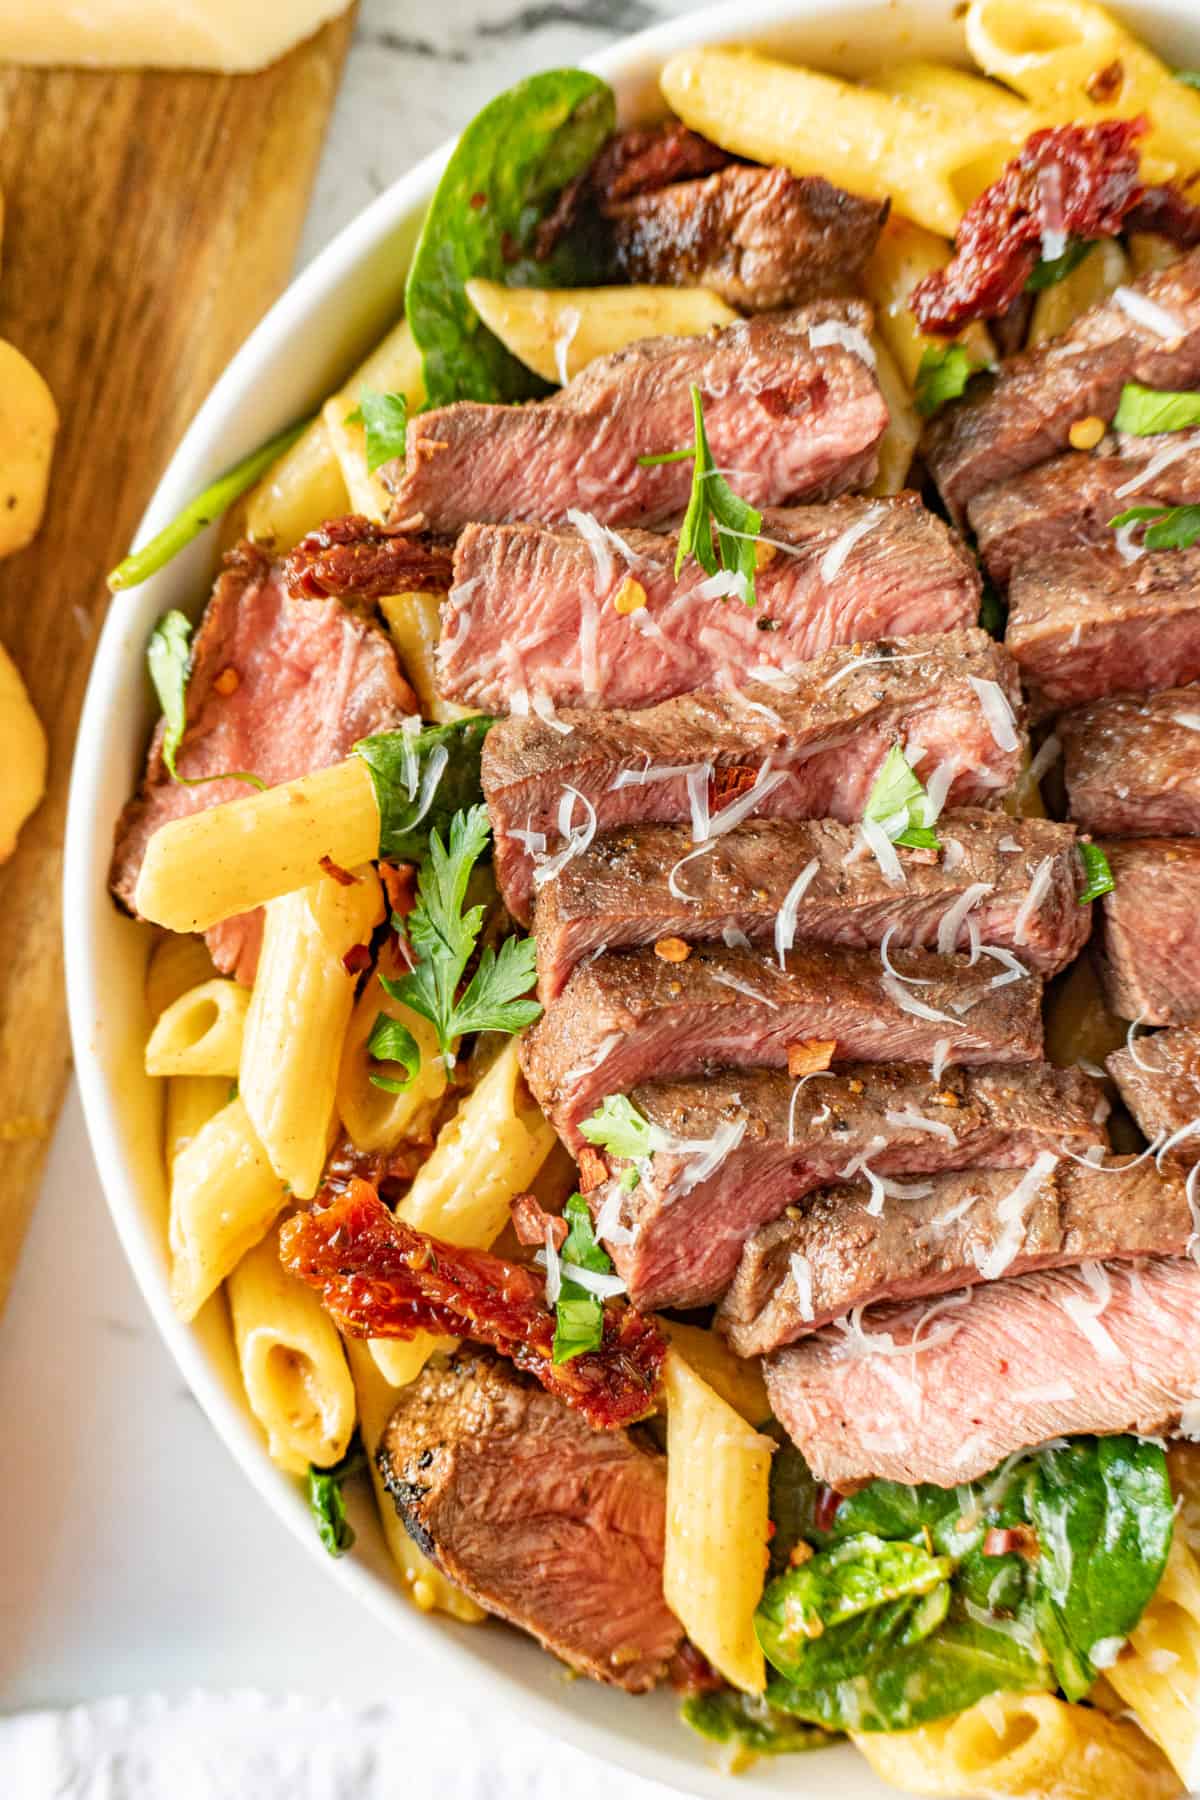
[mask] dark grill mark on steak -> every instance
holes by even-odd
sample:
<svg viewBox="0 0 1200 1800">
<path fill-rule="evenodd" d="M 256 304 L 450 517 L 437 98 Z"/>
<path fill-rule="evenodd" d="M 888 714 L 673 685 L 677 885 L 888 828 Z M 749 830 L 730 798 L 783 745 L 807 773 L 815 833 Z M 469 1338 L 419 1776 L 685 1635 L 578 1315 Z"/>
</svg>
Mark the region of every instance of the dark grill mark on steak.
<svg viewBox="0 0 1200 1800">
<path fill-rule="evenodd" d="M 1112 697 L 1061 715 L 1054 727 L 1063 744 L 1065 777 L 1071 815 L 1081 830 L 1104 836 L 1174 835 L 1200 836 L 1200 687 L 1169 688 L 1154 695 Z"/>
<path fill-rule="evenodd" d="M 1152 1025 L 1200 1023 L 1200 839 L 1150 838 L 1112 842 L 1105 845 L 1116 888 L 1104 898 L 1101 973 L 1109 1008 L 1120 1017 Z"/>
</svg>

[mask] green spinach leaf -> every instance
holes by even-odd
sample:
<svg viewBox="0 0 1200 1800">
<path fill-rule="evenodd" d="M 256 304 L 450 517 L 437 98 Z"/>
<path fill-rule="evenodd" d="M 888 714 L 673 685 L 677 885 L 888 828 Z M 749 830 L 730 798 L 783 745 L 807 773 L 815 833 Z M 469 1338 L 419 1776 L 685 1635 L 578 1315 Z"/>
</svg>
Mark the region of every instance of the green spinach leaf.
<svg viewBox="0 0 1200 1800">
<path fill-rule="evenodd" d="M 811 1750 L 826 1746 L 833 1740 L 824 1730 L 806 1724 L 774 1708 L 763 1698 L 724 1689 L 714 1693 L 690 1695 L 681 1706 L 681 1718 L 693 1731 L 710 1741 L 738 1747 L 748 1755 L 774 1755 Z"/>
<path fill-rule="evenodd" d="M 756 1615 L 756 1634 L 770 1663 L 789 1680 L 805 1686 L 830 1677 L 830 1658 L 851 1646 L 861 1668 L 879 1652 L 878 1638 L 907 1643 L 917 1615 L 907 1602 L 941 1587 L 949 1597 L 950 1558 L 933 1555 L 923 1545 L 863 1533 L 845 1538 L 770 1582 Z M 838 1633 L 837 1628 L 868 1613 L 873 1623 L 854 1634 Z M 946 1610 L 941 1604 L 939 1616 L 926 1627 L 931 1630 Z"/>
<path fill-rule="evenodd" d="M 426 725 L 417 730 L 389 732 L 362 739 L 352 747 L 371 773 L 380 815 L 380 858 L 419 862 L 426 852 L 432 832 L 446 830 L 455 814 L 482 801 L 480 766 L 483 741 L 493 721 L 485 717 L 474 717 L 443 725 Z"/>
<path fill-rule="evenodd" d="M 344 1479 L 365 1466 L 365 1455 L 356 1437 L 345 1455 L 337 1464 L 325 1469 L 309 1464 L 306 1485 L 309 1508 L 321 1542 L 330 1555 L 337 1557 L 349 1550 L 355 1542 L 355 1534 L 347 1519 L 342 1486 Z"/>
</svg>

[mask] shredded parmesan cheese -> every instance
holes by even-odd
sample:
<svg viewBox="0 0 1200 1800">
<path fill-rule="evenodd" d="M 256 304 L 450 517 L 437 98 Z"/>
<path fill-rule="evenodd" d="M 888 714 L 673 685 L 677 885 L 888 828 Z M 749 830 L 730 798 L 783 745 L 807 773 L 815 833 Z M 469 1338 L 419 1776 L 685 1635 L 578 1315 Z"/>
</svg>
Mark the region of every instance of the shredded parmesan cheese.
<svg viewBox="0 0 1200 1800">
<path fill-rule="evenodd" d="M 1013 926 L 1013 943 L 1020 945 L 1026 941 L 1027 930 L 1051 883 L 1053 868 L 1053 856 L 1047 856 L 1041 861 L 1036 869 L 1029 888 L 1015 916 Z"/>
<path fill-rule="evenodd" d="M 1187 325 L 1178 316 L 1135 289 L 1121 285 L 1112 294 L 1112 301 L 1135 323 L 1171 344 L 1182 341 L 1187 336 Z"/>
<path fill-rule="evenodd" d="M 1011 706 L 1003 690 L 996 681 L 968 675 L 968 682 L 977 696 L 988 728 L 998 748 L 1005 752 L 1012 752 L 1019 747 L 1020 740 Z"/>
<path fill-rule="evenodd" d="M 789 1258 L 789 1268 L 796 1291 L 798 1308 L 801 1318 L 807 1321 L 814 1320 L 812 1268 L 809 1259 L 798 1252 L 793 1252 Z"/>
</svg>

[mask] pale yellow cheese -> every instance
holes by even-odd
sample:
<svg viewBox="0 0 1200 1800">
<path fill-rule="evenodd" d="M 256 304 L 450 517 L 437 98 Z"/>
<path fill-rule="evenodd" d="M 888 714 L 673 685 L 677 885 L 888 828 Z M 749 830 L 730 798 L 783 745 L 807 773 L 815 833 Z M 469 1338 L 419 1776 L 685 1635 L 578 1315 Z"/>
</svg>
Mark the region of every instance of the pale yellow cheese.
<svg viewBox="0 0 1200 1800">
<path fill-rule="evenodd" d="M 250 7 L 241 0 L 35 0 L 0 0 L 0 60 L 20 64 L 214 69 L 233 73 L 260 69 L 273 62 L 345 9 L 346 0 L 262 0 Z"/>
</svg>

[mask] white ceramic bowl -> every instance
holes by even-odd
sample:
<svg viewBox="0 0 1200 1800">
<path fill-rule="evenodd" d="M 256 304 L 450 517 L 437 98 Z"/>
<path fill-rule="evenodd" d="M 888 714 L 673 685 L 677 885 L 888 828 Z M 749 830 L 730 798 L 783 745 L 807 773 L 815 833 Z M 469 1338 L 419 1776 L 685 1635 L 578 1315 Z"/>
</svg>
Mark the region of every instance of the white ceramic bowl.
<svg viewBox="0 0 1200 1800">
<path fill-rule="evenodd" d="M 240 1389 L 223 1303 L 212 1302 L 192 1327 L 175 1319 L 167 1295 L 160 1089 L 144 1075 L 146 932 L 115 912 L 105 886 L 114 821 L 140 770 L 154 710 L 143 664 L 146 639 L 156 617 L 174 605 L 196 614 L 207 591 L 215 547 L 211 531 L 146 584 L 114 599 L 100 640 L 83 713 L 71 788 L 65 867 L 65 920 L 70 1024 L 88 1128 L 114 1222 L 145 1299 L 192 1390 L 253 1485 L 326 1570 L 388 1624 L 419 1659 L 438 1657 L 462 1694 L 475 1685 L 558 1736 L 617 1764 L 695 1795 L 729 1797 L 734 1783 L 711 1767 L 711 1754 L 679 1724 L 667 1694 L 637 1701 L 586 1682 L 567 1683 L 558 1664 L 523 1637 L 498 1626 L 467 1627 L 419 1614 L 394 1584 L 378 1524 L 363 1508 L 354 1516 L 359 1540 L 354 1553 L 334 1562 L 320 1547 L 297 1485 L 273 1466 Z M 400 310 L 406 261 L 447 152 L 443 149 L 402 177 L 336 238 L 274 306 L 216 384 L 163 476 L 137 535 L 141 543 L 163 526 L 212 476 L 327 395 Z M 859 73 L 894 56 L 965 56 L 953 0 L 738 0 L 644 32 L 595 59 L 592 66 L 614 84 L 625 120 L 657 111 L 656 75 L 668 54 L 691 43 L 753 39 L 835 72 Z M 762 1763 L 741 1784 L 757 1791 L 808 1795 L 813 1800 L 868 1800 L 888 1793 L 851 1749 Z M 1117 8 L 1173 64 L 1200 61 L 1200 15 L 1195 0 L 1142 0 Z"/>
</svg>

